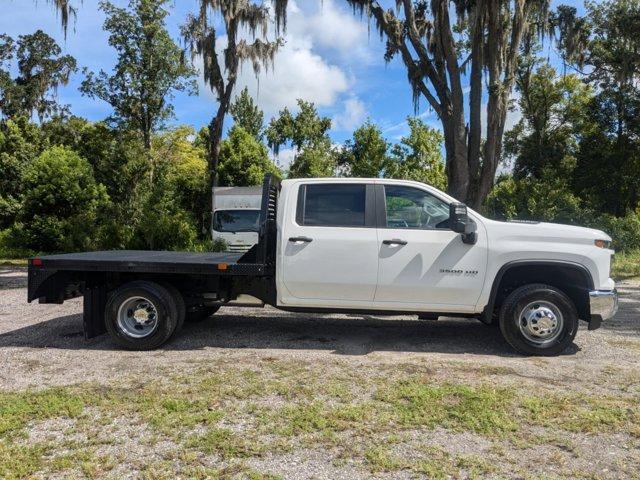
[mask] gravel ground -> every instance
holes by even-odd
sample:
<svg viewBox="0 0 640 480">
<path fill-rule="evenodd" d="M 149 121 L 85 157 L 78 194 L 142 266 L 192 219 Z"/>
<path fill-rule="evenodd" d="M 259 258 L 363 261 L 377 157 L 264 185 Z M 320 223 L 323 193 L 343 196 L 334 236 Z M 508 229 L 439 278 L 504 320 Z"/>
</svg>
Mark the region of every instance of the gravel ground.
<svg viewBox="0 0 640 480">
<path fill-rule="evenodd" d="M 447 318 L 435 321 L 420 321 L 413 317 L 389 317 L 284 313 L 274 309 L 226 308 L 202 324 L 186 324 L 184 330 L 164 348 L 150 352 L 121 352 L 106 335 L 86 341 L 82 333 L 81 299 L 58 305 L 26 304 L 26 270 L 13 267 L 0 267 L 0 388 L 4 393 L 86 384 L 107 386 L 139 384 L 170 375 L 187 376 L 207 365 L 253 366 L 276 362 L 304 365 L 337 375 L 353 372 L 392 372 L 396 377 L 426 371 L 437 380 L 474 384 L 480 382 L 523 389 L 614 397 L 630 391 L 640 394 L 640 282 L 631 280 L 618 283 L 621 297 L 619 314 L 597 331 L 589 332 L 583 324 L 571 349 L 557 358 L 529 358 L 515 355 L 494 329 L 474 321 Z M 489 440 L 472 432 L 454 432 L 439 428 L 431 429 L 424 448 L 438 447 L 450 455 L 466 454 L 489 455 L 500 465 L 499 475 L 526 477 L 529 470 L 537 475 L 595 478 L 636 478 L 640 469 L 640 437 L 618 432 L 561 433 L 562 439 L 533 446 L 514 446 L 514 442 Z M 368 471 L 361 463 L 342 458 L 335 451 L 314 446 L 280 453 L 268 452 L 246 458 L 243 465 L 255 472 L 267 472 L 287 478 L 412 478 L 432 474 L 391 467 Z M 99 447 L 100 454 L 118 459 L 107 470 L 92 471 L 72 470 L 82 477 L 137 478 L 144 469 L 139 456 L 143 443 L 153 436 L 139 419 L 129 423 L 121 418 L 110 427 L 114 437 L 127 437 Z M 68 418 L 54 418 L 32 424 L 28 430 L 31 442 L 44 438 L 54 439 L 73 428 Z M 409 432 L 391 449 L 401 458 L 411 458 L 416 438 L 424 443 L 424 431 Z M 181 449 L 170 439 L 154 448 L 154 455 L 167 459 L 161 452 Z M 222 464 L 216 456 L 198 455 L 198 464 L 212 467 Z M 549 468 L 540 467 L 541 458 L 551 462 Z M 445 476 L 474 476 L 466 471 Z M 49 474 L 36 473 L 35 477 L 52 478 Z M 156 472 L 148 478 L 165 478 Z"/>
</svg>

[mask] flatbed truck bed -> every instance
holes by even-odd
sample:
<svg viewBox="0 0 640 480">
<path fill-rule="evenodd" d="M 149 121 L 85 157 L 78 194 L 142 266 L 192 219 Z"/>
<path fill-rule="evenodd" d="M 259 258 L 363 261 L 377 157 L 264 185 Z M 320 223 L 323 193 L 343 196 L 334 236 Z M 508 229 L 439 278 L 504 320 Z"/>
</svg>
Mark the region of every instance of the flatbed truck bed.
<svg viewBox="0 0 640 480">
<path fill-rule="evenodd" d="M 259 274 L 263 272 L 263 265 L 252 263 L 239 263 L 244 254 L 232 252 L 188 252 L 164 251 L 114 250 L 63 254 L 42 256 L 37 258 L 37 263 L 43 268 L 61 271 L 67 270 L 82 271 L 159 273 L 206 274 L 214 272 L 218 274 Z"/>
<path fill-rule="evenodd" d="M 263 195 L 260 221 L 259 242 L 246 252 L 187 252 L 122 250 L 85 252 L 39 256 L 29 260 L 28 301 L 59 304 L 66 300 L 82 296 L 84 300 L 84 313 L 83 322 L 85 337 L 91 338 L 105 332 L 105 311 L 108 307 L 108 300 L 115 294 L 121 285 L 143 281 L 154 284 L 156 289 L 167 291 L 176 299 L 180 310 L 177 322 L 179 327 L 185 317 L 194 312 L 211 312 L 243 295 L 250 295 L 265 303 L 275 303 L 275 287 L 276 211 L 280 182 L 268 174 L 263 184 Z"/>
</svg>

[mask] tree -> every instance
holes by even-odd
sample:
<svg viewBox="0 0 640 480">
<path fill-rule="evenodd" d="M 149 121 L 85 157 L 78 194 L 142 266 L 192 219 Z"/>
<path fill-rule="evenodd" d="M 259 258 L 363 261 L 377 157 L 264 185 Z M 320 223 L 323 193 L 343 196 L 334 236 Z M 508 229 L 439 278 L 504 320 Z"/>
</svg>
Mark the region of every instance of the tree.
<svg viewBox="0 0 640 480">
<path fill-rule="evenodd" d="M 264 135 L 264 115 L 262 111 L 255 103 L 249 93 L 246 86 L 238 97 L 237 95 L 229 110 L 234 122 L 234 124 L 240 126 L 247 132 L 253 136 L 256 140 L 261 141 Z"/>
<path fill-rule="evenodd" d="M 548 0 L 479 0 L 472 2 L 457 0 L 441 0 L 425 1 L 397 0 L 398 11 L 384 9 L 377 0 L 347 0 L 353 9 L 374 19 L 381 36 L 386 37 L 387 47 L 385 58 L 388 61 L 398 54 L 402 58 L 414 96 L 416 107 L 420 97 L 424 98 L 440 119 L 443 128 L 446 153 L 446 166 L 449 194 L 478 207 L 492 188 L 497 167 L 500 159 L 505 121 L 519 57 L 520 44 L 526 36 L 544 32 L 546 28 Z M 482 144 L 482 108 L 483 90 L 488 98 L 487 109 L 486 141 Z M 468 70 L 470 85 L 467 123 L 463 82 Z"/>
<path fill-rule="evenodd" d="M 22 198 L 25 190 L 24 173 L 27 168 L 40 153 L 41 145 L 41 138 L 38 126 L 30 122 L 24 117 L 18 117 L 14 120 L 8 119 L 0 125 L 0 230 L 10 227 L 15 221 L 22 205 Z"/>
<path fill-rule="evenodd" d="M 161 128 L 166 120 L 173 116 L 173 108 L 170 102 L 175 91 L 195 92 L 196 87 L 193 68 L 186 63 L 181 50 L 171 38 L 164 23 L 168 13 L 165 7 L 169 0 L 130 0 L 128 9 L 119 8 L 109 2 L 101 2 L 100 7 L 107 17 L 103 28 L 110 32 L 109 43 L 117 52 L 117 62 L 112 75 L 101 70 L 97 75 L 85 69 L 86 77 L 81 86 L 82 93 L 92 98 L 98 98 L 110 104 L 115 111 L 109 119 L 119 126 L 136 129 L 140 134 L 146 149 L 150 150 L 152 133 Z"/>
<path fill-rule="evenodd" d="M 209 125 L 209 139 L 208 158 L 211 184 L 215 184 L 224 124 L 224 118 L 229 109 L 240 66 L 246 62 L 251 62 L 254 73 L 258 75 L 262 67 L 272 65 L 276 52 L 283 42 L 281 38 L 271 41 L 266 40 L 270 19 L 268 6 L 255 4 L 250 0 L 199 0 L 200 9 L 198 15 L 190 15 L 182 30 L 184 38 L 189 45 L 192 55 L 202 58 L 204 78 L 211 90 L 216 94 L 218 102 L 218 110 Z M 274 12 L 277 35 L 286 25 L 286 11 L 288 0 L 274 0 L 271 4 Z M 211 13 L 220 13 L 226 36 L 226 45 L 223 50 L 221 61 L 218 46 L 218 32 Z M 246 30 L 250 33 L 251 41 L 241 37 Z"/>
<path fill-rule="evenodd" d="M 327 117 L 320 117 L 313 103 L 298 99 L 299 112 L 294 116 L 287 107 L 279 112 L 278 117 L 272 119 L 266 131 L 266 135 L 269 146 L 277 156 L 282 145 L 291 145 L 296 153 L 293 161 L 290 167 L 288 176 L 292 178 L 307 177 L 322 177 L 334 175 L 336 166 L 336 154 L 327 133 L 331 126 L 331 119 Z"/>
<path fill-rule="evenodd" d="M 227 139 L 222 141 L 218 171 L 218 178 L 221 185 L 228 186 L 242 186 L 261 185 L 265 174 L 270 172 L 280 178 L 282 173 L 269 157 L 266 147 L 240 125 L 234 125 L 230 131 Z"/>
<path fill-rule="evenodd" d="M 516 178 L 532 177 L 541 178 L 548 176 L 561 177 L 569 181 L 575 168 L 578 140 L 587 122 L 587 107 L 592 98 L 591 89 L 575 75 L 566 75 L 558 78 L 556 72 L 550 65 L 543 63 L 534 71 L 528 69 L 519 71 L 517 81 L 517 88 L 520 94 L 519 106 L 522 117 L 515 127 L 505 135 L 505 156 L 515 159 L 514 174 Z"/>
<path fill-rule="evenodd" d="M 18 36 L 17 49 L 11 38 L 6 35 L 0 36 L 0 67 L 4 64 L 8 66 L 15 56 L 17 63 L 17 77 L 11 78 L 10 69 L 0 68 L 0 113 L 8 118 L 14 118 L 21 115 L 32 117 L 35 112 L 41 121 L 50 116 L 64 112 L 65 108 L 58 104 L 54 95 L 56 88 L 67 83 L 71 74 L 76 71 L 76 61 L 71 55 L 61 55 L 62 51 L 53 38 L 38 29 L 34 34 Z"/>
<path fill-rule="evenodd" d="M 347 141 L 341 151 L 338 158 L 338 164 L 344 175 L 352 177 L 379 177 L 384 175 L 389 168 L 390 159 L 389 154 L 389 144 L 383 137 L 379 128 L 368 119 L 366 123 L 354 131 L 353 138 Z"/>
<path fill-rule="evenodd" d="M 640 197 L 640 94 L 640 5 L 639 1 L 611 0 L 599 4 L 587 2 L 587 16 L 578 18 L 575 7 L 559 6 L 556 22 L 559 33 L 559 43 L 566 62 L 583 73 L 585 79 L 596 91 L 588 112 L 589 117 L 594 120 L 594 126 L 580 141 L 575 182 L 576 189 L 592 204 L 616 215 L 622 215 L 627 211 L 637 208 Z"/>
<path fill-rule="evenodd" d="M 445 168 L 441 153 L 441 149 L 443 138 L 440 132 L 425 125 L 421 119 L 410 116 L 407 120 L 410 130 L 410 135 L 402 138 L 400 144 L 394 146 L 392 150 L 392 160 L 384 176 L 390 178 L 413 180 L 425 183 L 443 190 L 447 187 L 447 178 L 445 172 Z"/>
<path fill-rule="evenodd" d="M 19 220 L 14 226 L 13 240 L 21 246 L 35 251 L 54 252 L 63 252 L 92 249 L 98 246 L 97 239 L 101 236 L 94 233 L 99 230 L 98 221 L 101 212 L 108 206 L 109 200 L 104 187 L 95 182 L 92 169 L 88 162 L 76 153 L 64 147 L 54 147 L 45 151 L 27 167 L 23 177 L 25 183 L 24 198 Z"/>
</svg>

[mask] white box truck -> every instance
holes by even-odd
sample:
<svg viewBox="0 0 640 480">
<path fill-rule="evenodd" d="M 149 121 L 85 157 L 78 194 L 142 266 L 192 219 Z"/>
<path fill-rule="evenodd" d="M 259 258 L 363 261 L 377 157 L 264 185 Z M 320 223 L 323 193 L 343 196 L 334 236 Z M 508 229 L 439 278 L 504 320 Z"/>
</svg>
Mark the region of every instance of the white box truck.
<svg viewBox="0 0 640 480">
<path fill-rule="evenodd" d="M 248 187 L 215 187 L 213 191 L 213 211 L 211 229 L 212 240 L 222 239 L 227 243 L 229 252 L 245 252 L 258 242 L 259 219 L 262 197 L 262 186 L 250 186 Z"/>
</svg>

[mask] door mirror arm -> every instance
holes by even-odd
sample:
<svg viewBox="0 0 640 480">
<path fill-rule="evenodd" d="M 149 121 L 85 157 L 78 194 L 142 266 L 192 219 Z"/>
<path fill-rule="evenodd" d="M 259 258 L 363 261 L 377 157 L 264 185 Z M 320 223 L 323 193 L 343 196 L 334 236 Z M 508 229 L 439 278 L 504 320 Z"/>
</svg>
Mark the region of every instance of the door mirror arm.
<svg viewBox="0 0 640 480">
<path fill-rule="evenodd" d="M 449 207 L 449 226 L 455 233 L 461 233 L 462 241 L 467 244 L 475 244 L 477 241 L 477 232 L 476 234 L 477 227 L 476 223 L 468 217 L 466 204 L 458 202 L 452 202 Z"/>
</svg>

